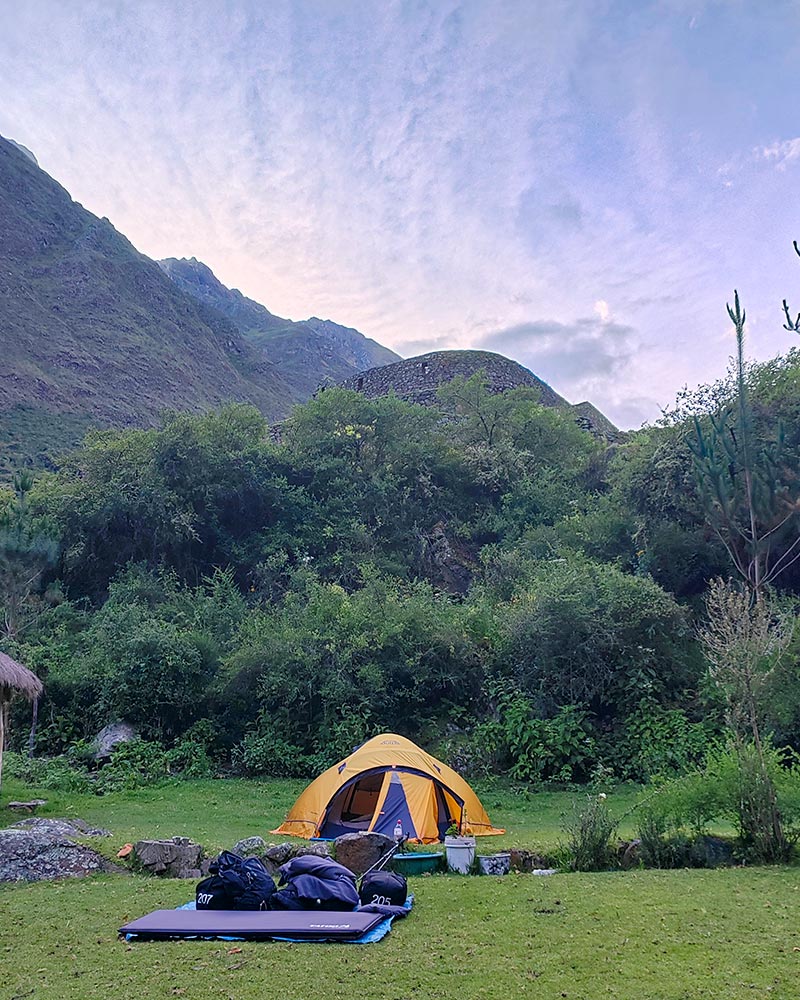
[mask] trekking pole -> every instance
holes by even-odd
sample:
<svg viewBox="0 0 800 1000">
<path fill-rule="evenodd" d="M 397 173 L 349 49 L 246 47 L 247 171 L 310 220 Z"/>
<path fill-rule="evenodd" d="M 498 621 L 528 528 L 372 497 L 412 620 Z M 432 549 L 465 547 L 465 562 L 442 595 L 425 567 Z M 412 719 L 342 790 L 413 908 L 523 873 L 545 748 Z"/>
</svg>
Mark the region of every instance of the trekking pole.
<svg viewBox="0 0 800 1000">
<path fill-rule="evenodd" d="M 406 834 L 403 838 L 395 842 L 388 852 L 363 873 L 361 877 L 362 879 L 367 875 L 374 871 L 382 870 L 386 863 L 391 859 L 401 846 L 403 846 L 409 839 L 410 835 Z"/>
</svg>

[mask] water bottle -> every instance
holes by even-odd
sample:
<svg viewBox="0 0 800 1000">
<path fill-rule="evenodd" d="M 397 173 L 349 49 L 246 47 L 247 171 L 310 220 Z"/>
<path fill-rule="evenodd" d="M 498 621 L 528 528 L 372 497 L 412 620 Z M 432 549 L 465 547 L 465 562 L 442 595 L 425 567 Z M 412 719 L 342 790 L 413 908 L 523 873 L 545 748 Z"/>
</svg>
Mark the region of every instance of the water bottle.
<svg viewBox="0 0 800 1000">
<path fill-rule="evenodd" d="M 397 844 L 403 839 L 403 833 L 402 824 L 399 818 L 394 829 L 394 839 Z"/>
</svg>

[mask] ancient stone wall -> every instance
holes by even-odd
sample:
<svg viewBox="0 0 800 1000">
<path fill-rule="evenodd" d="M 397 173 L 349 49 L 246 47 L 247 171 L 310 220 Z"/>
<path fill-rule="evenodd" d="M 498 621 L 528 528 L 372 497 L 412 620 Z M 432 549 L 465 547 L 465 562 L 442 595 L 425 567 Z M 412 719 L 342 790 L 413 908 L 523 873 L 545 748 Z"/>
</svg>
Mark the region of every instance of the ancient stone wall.
<svg viewBox="0 0 800 1000">
<path fill-rule="evenodd" d="M 435 405 L 437 401 L 436 393 L 439 386 L 448 383 L 458 376 L 469 378 L 480 370 L 484 371 L 491 392 L 498 393 L 525 386 L 539 390 L 542 404 L 550 406 L 569 407 L 568 403 L 548 385 L 518 363 L 494 353 L 479 351 L 446 351 L 428 354 L 360 372 L 340 383 L 343 388 L 358 391 L 371 398 L 387 395 L 392 389 L 398 397 L 423 405 Z"/>
</svg>

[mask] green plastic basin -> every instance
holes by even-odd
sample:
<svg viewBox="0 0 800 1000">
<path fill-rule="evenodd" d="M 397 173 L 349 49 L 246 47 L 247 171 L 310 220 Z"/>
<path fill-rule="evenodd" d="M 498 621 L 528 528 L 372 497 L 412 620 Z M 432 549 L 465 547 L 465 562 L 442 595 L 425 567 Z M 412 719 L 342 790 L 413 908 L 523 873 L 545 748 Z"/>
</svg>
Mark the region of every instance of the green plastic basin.
<svg viewBox="0 0 800 1000">
<path fill-rule="evenodd" d="M 417 875 L 435 871 L 440 867 L 442 860 L 442 853 L 408 853 L 395 855 L 392 861 L 392 867 L 396 872 L 406 875 Z"/>
</svg>

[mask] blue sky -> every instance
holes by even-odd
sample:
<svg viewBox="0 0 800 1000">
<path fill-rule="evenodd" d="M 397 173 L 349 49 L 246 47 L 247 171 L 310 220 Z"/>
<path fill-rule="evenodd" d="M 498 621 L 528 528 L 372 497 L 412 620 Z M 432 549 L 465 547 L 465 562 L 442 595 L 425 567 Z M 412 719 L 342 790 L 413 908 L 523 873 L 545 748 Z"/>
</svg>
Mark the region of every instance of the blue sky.
<svg viewBox="0 0 800 1000">
<path fill-rule="evenodd" d="M 589 398 L 624 428 L 655 418 L 681 387 L 711 380 L 723 373 L 732 345 L 724 304 L 737 286 L 749 314 L 749 355 L 763 359 L 788 349 L 798 337 L 782 329 L 781 299 L 800 302 L 800 263 L 790 243 L 800 236 L 800 100 L 800 3 L 771 0 L 747 2 L 566 0 L 231 2 L 0 1 L 0 132 L 32 148 L 42 166 L 91 211 L 107 217 L 149 256 L 197 256 L 224 281 L 291 319 L 317 315 L 356 327 L 407 356 L 449 346 L 494 349 L 518 359 L 573 401 Z"/>
</svg>

